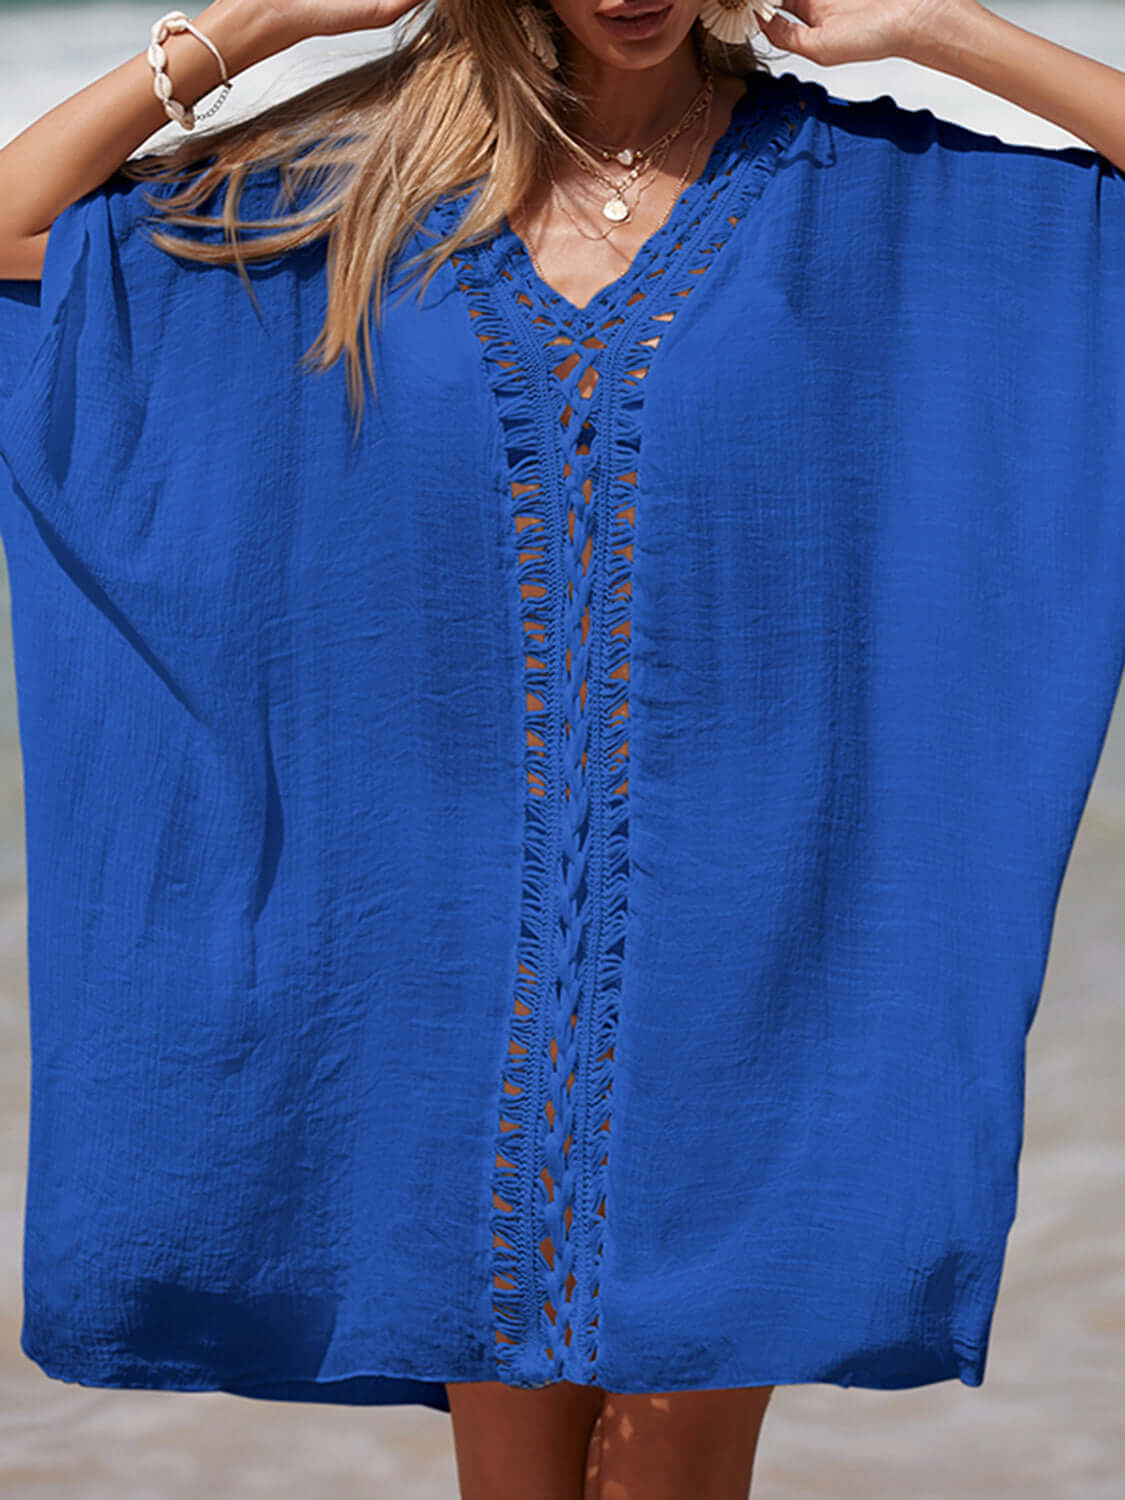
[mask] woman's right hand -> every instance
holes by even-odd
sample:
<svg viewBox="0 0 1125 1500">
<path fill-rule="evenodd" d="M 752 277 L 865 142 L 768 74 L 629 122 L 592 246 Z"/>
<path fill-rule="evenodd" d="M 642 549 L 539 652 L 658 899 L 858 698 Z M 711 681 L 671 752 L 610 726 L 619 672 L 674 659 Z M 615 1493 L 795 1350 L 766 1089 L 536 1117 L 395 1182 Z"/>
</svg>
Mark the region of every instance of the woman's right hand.
<svg viewBox="0 0 1125 1500">
<path fill-rule="evenodd" d="M 295 42 L 309 37 L 325 35 L 339 35 L 355 31 L 388 27 L 419 4 L 421 0 L 265 0 L 266 7 L 275 14 L 280 29 Z"/>
</svg>

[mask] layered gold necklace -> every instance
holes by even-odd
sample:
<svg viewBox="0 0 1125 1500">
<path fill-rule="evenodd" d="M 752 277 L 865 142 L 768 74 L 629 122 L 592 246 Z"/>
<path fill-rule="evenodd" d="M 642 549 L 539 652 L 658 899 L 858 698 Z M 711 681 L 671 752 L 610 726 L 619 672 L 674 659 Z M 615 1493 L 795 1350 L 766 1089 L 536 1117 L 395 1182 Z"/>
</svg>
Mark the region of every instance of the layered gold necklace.
<svg viewBox="0 0 1125 1500">
<path fill-rule="evenodd" d="M 563 213 L 582 237 L 588 240 L 604 241 L 623 222 L 627 222 L 631 217 L 630 212 L 620 218 L 612 218 L 608 228 L 592 234 L 582 226 L 570 211 L 561 192 L 553 171 L 549 168 L 548 173 L 552 186 L 556 191 L 556 200 Z M 702 142 L 706 138 L 710 120 L 710 109 L 703 118 L 702 128 L 692 147 L 690 155 L 663 216 L 651 232 L 655 233 L 666 222 L 671 210 L 684 188 L 697 160 Z M 671 140 L 654 156 L 650 147 L 648 159 L 654 173 L 667 153 Z M 637 203 L 651 185 L 651 180 L 638 190 Z M 533 254 L 532 261 L 538 272 L 540 268 Z M 603 213 L 607 219 L 611 217 L 603 207 Z M 677 130 L 675 139 L 682 132 Z"/>
<path fill-rule="evenodd" d="M 703 74 L 702 85 L 677 123 L 647 147 L 629 147 L 607 148 L 584 140 L 581 136 L 572 136 L 564 140 L 564 147 L 586 175 L 610 190 L 610 195 L 603 203 L 601 213 L 612 227 L 630 220 L 631 212 L 624 193 L 644 175 L 657 169 L 672 145 L 704 112 L 709 119 L 713 95 L 713 76 L 709 60 L 704 52 L 699 57 Z M 591 156 L 600 156 L 605 162 L 616 161 L 629 169 L 625 178 L 617 182 L 589 164 Z M 553 187 L 558 185 L 553 170 L 549 165 L 548 173 Z M 612 230 L 608 230 L 598 238 L 604 238 Z"/>
</svg>

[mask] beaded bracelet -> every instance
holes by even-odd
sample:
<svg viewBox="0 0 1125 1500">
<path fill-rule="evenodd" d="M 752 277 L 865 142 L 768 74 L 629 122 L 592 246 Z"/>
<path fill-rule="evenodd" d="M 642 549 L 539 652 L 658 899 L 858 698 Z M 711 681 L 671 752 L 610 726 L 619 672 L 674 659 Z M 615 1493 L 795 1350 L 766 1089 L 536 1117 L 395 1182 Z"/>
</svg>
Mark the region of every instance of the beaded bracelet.
<svg viewBox="0 0 1125 1500">
<path fill-rule="evenodd" d="M 168 117 L 190 132 L 198 121 L 209 117 L 224 103 L 232 87 L 223 58 L 214 44 L 196 28 L 182 11 L 170 11 L 153 24 L 147 56 L 154 73 L 153 86 L 156 97 L 161 101 Z M 209 48 L 218 62 L 222 78 L 222 92 L 218 100 L 205 112 L 197 115 L 192 107 L 185 107 L 172 97 L 173 83 L 166 71 L 167 55 L 162 44 L 170 34 L 186 32 L 194 35 Z"/>
</svg>

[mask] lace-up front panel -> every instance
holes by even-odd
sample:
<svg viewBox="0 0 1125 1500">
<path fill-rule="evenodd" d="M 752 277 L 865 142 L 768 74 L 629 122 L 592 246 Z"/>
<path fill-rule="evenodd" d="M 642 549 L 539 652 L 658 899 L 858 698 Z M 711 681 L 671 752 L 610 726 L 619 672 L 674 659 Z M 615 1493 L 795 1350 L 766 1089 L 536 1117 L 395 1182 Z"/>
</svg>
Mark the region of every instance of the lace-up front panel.
<svg viewBox="0 0 1125 1500">
<path fill-rule="evenodd" d="M 498 1378 L 517 1386 L 598 1382 L 599 1266 L 612 1209 L 605 1192 L 611 1142 L 615 1035 L 624 966 L 629 877 L 630 615 L 634 529 L 644 496 L 641 444 L 645 380 L 665 334 L 762 188 L 805 107 L 783 79 L 752 77 L 701 173 L 681 194 L 664 225 L 643 245 L 628 270 L 580 309 L 540 279 L 523 244 L 507 224 L 490 243 L 454 257 L 455 280 L 466 301 L 501 418 L 523 667 L 524 829 L 519 947 L 501 1075 L 491 1216 L 491 1285 Z"/>
</svg>

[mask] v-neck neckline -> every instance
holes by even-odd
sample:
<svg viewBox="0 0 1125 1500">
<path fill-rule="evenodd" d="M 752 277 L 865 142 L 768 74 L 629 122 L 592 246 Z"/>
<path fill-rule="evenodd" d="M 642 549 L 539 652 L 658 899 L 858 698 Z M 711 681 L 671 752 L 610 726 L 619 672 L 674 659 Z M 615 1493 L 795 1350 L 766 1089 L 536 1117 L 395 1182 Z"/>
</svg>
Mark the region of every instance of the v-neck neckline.
<svg viewBox="0 0 1125 1500">
<path fill-rule="evenodd" d="M 540 276 L 525 242 L 513 229 L 506 214 L 492 240 L 496 266 L 510 263 L 543 303 L 560 311 L 569 320 L 586 321 L 605 316 L 623 294 L 629 293 L 649 269 L 663 247 L 678 235 L 682 224 L 693 213 L 746 127 L 758 126 L 751 149 L 745 153 L 745 163 L 750 166 L 765 151 L 772 135 L 771 126 L 787 95 L 781 79 L 763 70 L 747 75 L 746 86 L 734 101 L 727 125 L 713 143 L 702 169 L 680 192 L 663 224 L 644 240 L 624 272 L 594 293 L 590 300 L 580 307 Z"/>
</svg>

